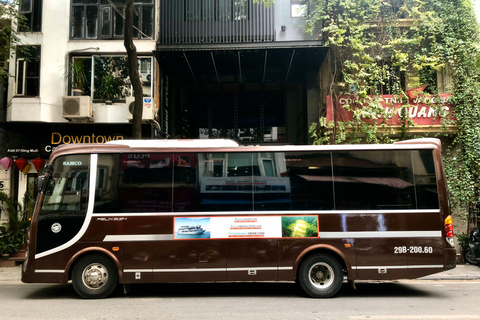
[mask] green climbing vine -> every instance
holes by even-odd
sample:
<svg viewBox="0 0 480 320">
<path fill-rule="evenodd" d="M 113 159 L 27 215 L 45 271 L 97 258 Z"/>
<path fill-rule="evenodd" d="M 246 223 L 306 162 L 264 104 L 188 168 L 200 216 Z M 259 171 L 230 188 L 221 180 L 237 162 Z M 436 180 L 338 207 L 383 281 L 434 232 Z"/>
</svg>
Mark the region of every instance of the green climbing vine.
<svg viewBox="0 0 480 320">
<path fill-rule="evenodd" d="M 440 101 L 439 86 L 443 92 L 452 94 L 449 102 L 452 119 L 439 104 L 430 103 L 435 110 L 435 117 L 441 118 L 444 129 L 453 123 L 459 131 L 451 138 L 444 159 L 451 201 L 466 217 L 470 205 L 479 201 L 480 159 L 480 47 L 479 26 L 470 0 L 391 0 L 387 1 L 365 0 L 310 0 L 310 12 L 307 23 L 307 31 L 319 35 L 330 49 L 327 58 L 331 74 L 328 94 L 331 98 L 335 117 L 328 122 L 323 116 L 318 123 L 311 124 L 309 132 L 314 144 L 337 143 L 387 143 L 412 137 L 411 132 L 415 125 L 409 112 L 409 99 L 418 95 L 429 95 Z M 387 109 L 381 106 L 381 95 L 390 94 L 396 102 Z M 388 122 L 394 114 L 398 116 L 400 125 L 393 127 Z M 340 105 L 338 97 L 349 96 L 348 102 Z M 422 92 L 411 93 L 411 88 L 421 88 Z M 350 117 L 343 119 L 340 114 L 349 112 Z M 443 75 L 440 82 L 438 75 Z"/>
</svg>

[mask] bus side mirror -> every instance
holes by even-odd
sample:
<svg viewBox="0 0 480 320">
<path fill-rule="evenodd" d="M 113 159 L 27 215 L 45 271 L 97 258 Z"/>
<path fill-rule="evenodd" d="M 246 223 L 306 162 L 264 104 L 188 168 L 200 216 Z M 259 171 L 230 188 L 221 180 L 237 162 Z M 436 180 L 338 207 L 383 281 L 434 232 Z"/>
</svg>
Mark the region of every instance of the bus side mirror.
<svg viewBox="0 0 480 320">
<path fill-rule="evenodd" d="M 51 178 L 51 179 L 46 180 L 48 179 L 46 177 L 45 175 L 42 175 L 38 177 L 38 190 L 48 196 L 51 196 L 53 193 L 55 186 L 55 180 Z M 47 185 L 45 185 L 46 181 L 47 180 Z"/>
<path fill-rule="evenodd" d="M 38 189 L 40 192 L 43 191 L 43 187 L 45 182 L 45 175 L 40 175 L 38 178 L 37 184 L 38 188 Z"/>
<path fill-rule="evenodd" d="M 51 196 L 53 194 L 55 187 L 55 180 L 52 178 L 48 180 L 48 184 L 46 189 L 45 191 L 45 195 L 47 196 Z"/>
</svg>

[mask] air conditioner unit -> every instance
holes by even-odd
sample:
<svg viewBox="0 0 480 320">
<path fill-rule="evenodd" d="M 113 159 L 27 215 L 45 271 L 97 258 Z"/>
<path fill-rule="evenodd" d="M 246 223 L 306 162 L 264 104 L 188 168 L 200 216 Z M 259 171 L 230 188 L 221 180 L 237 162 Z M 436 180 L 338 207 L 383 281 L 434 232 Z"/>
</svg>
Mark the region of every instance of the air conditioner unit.
<svg viewBox="0 0 480 320">
<path fill-rule="evenodd" d="M 144 83 L 150 83 L 151 81 L 151 74 L 149 73 L 141 73 L 141 81 Z"/>
<path fill-rule="evenodd" d="M 153 120 L 155 116 L 155 107 L 154 100 L 150 97 L 143 97 L 143 107 L 142 120 Z M 133 97 L 127 97 L 126 100 L 126 104 L 127 108 L 126 113 L 126 117 L 129 121 L 133 119 L 133 113 L 135 102 L 135 98 Z"/>
<path fill-rule="evenodd" d="M 90 96 L 63 96 L 62 99 L 62 116 L 67 119 L 82 118 L 92 118 L 93 116 L 92 105 Z"/>
</svg>

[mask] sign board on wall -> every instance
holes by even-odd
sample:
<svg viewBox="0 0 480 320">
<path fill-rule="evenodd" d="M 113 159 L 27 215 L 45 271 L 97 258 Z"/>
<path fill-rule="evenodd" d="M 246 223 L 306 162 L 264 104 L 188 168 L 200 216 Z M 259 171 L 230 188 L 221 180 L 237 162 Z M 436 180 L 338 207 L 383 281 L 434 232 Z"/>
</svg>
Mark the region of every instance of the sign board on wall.
<svg viewBox="0 0 480 320">
<path fill-rule="evenodd" d="M 1 124 L 0 135 L 0 156 L 34 158 L 39 157 L 44 158 L 48 158 L 51 152 L 57 147 L 62 144 L 81 143 L 103 143 L 114 140 L 129 139 L 132 135 L 132 125 L 128 123 L 121 124 L 99 123 L 48 123 L 26 122 L 7 122 Z M 142 134 L 145 139 L 151 138 L 151 126 L 148 124 L 142 124 Z"/>
<path fill-rule="evenodd" d="M 402 105 L 408 105 L 407 109 L 411 121 L 416 125 L 424 127 L 440 127 L 442 124 L 442 118 L 436 114 L 438 109 L 447 114 L 447 119 L 454 120 L 453 116 L 451 112 L 451 107 L 449 103 L 450 94 L 439 94 L 438 98 L 428 94 L 422 94 L 412 99 L 404 100 L 392 95 L 381 95 L 380 103 L 384 110 L 392 114 L 389 118 L 385 120 L 387 125 L 392 126 L 397 126 L 401 125 L 401 119 L 399 115 Z M 353 119 L 354 113 L 343 107 L 348 106 L 354 109 L 362 107 L 360 104 L 355 105 L 355 101 L 354 97 L 347 95 L 337 96 L 336 104 L 334 104 L 332 96 L 327 96 L 327 123 L 334 120 L 341 121 L 349 121 Z M 382 119 L 378 119 L 378 124 L 382 123 Z"/>
</svg>

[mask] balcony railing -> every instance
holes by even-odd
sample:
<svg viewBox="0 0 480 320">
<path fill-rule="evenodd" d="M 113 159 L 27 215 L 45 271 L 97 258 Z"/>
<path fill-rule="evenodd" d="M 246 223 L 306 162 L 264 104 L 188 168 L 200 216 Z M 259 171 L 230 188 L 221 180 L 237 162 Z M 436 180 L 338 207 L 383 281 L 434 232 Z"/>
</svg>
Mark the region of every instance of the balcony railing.
<svg viewBox="0 0 480 320">
<path fill-rule="evenodd" d="M 261 4 L 254 4 L 252 0 L 165 0 L 160 2 L 160 17 L 159 44 L 166 44 L 224 43 L 261 42 L 274 41 L 275 36 L 274 25 L 274 6 L 267 8 Z"/>
</svg>

